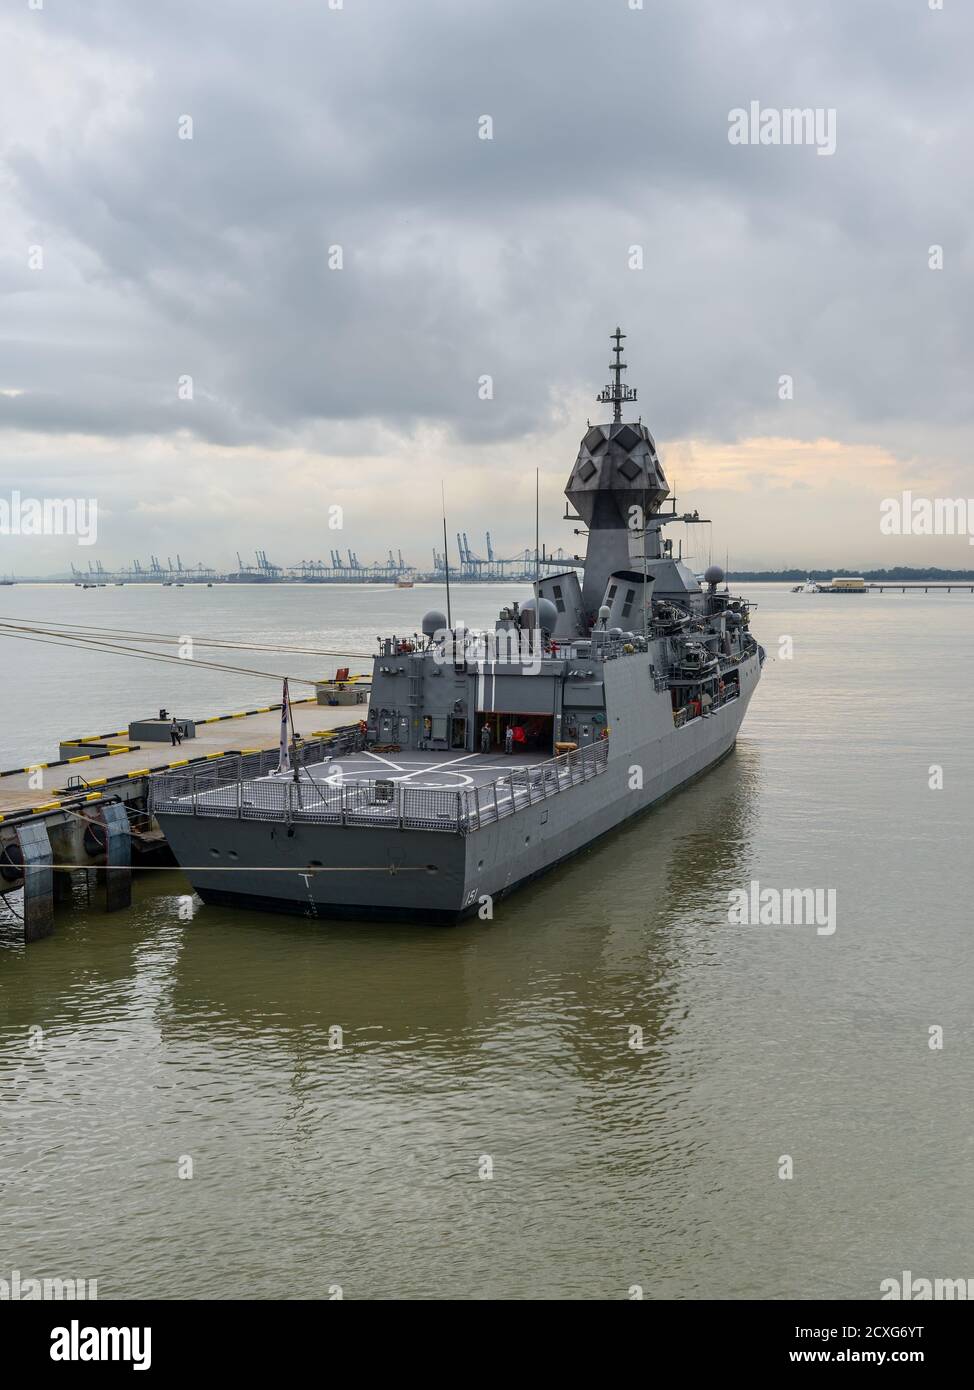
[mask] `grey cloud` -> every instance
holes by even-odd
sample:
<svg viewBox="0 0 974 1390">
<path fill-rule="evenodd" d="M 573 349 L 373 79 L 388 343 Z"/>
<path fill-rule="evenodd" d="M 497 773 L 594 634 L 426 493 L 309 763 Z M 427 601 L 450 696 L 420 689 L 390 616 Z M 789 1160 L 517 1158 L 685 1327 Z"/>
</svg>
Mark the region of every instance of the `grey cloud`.
<svg viewBox="0 0 974 1390">
<path fill-rule="evenodd" d="M 598 390 L 608 361 L 606 334 L 619 320 L 630 334 L 628 358 L 657 436 L 730 438 L 756 431 L 877 442 L 902 453 L 924 448 L 930 418 L 957 428 L 937 445 L 959 459 L 970 418 L 970 233 L 964 172 L 972 99 L 966 71 L 973 21 L 960 5 L 936 14 L 909 0 L 663 3 L 635 12 L 617 4 L 347 0 L 339 13 L 320 4 L 172 3 L 161 11 L 104 0 L 72 11 L 44 11 L 52 64 L 66 40 L 106 60 L 102 77 L 86 75 L 93 119 L 6 150 L 12 208 L 70 261 L 75 280 L 41 297 L 30 293 L 29 272 L 4 271 L 10 304 L 0 377 L 28 394 L 0 401 L 0 422 L 34 430 L 162 434 L 187 428 L 213 443 L 274 443 L 372 417 L 406 433 L 426 421 L 447 424 L 463 444 L 510 439 L 546 423 L 564 393 Z M 804 148 L 734 148 L 727 143 L 727 112 L 756 98 L 766 105 L 835 106 L 839 147 L 831 160 Z M 190 372 L 198 390 L 191 408 L 175 400 L 175 379 Z M 928 271 L 926 247 L 943 242 L 948 269 Z M 777 401 L 779 374 L 795 375 L 796 401 Z M 121 103 L 112 96 L 111 64 L 128 73 Z M 194 116 L 194 141 L 176 140 L 180 114 Z M 494 141 L 475 138 L 480 114 L 494 117 Z M 342 244 L 346 268 L 328 270 L 327 247 Z M 627 269 L 630 244 L 644 246 L 645 270 Z M 495 377 L 494 401 L 477 400 L 481 374 Z M 93 115 L 117 102 L 102 130 Z"/>
</svg>

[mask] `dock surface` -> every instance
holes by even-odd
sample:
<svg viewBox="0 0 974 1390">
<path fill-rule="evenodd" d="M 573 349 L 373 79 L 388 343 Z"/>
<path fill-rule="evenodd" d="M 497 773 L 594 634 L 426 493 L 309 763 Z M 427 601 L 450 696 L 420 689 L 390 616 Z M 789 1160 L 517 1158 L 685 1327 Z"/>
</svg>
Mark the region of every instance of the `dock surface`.
<svg viewBox="0 0 974 1390">
<path fill-rule="evenodd" d="M 144 742 L 132 747 L 124 734 L 76 736 L 66 741 L 77 746 L 77 752 L 70 760 L 57 760 L 55 750 L 49 763 L 39 761 L 19 770 L 11 769 L 0 775 L 0 819 L 26 811 L 47 809 L 63 797 L 78 795 L 77 778 L 83 779 L 81 790 L 97 791 L 114 779 L 139 777 L 154 772 L 183 767 L 199 759 L 214 759 L 228 754 L 269 749 L 278 746 L 280 735 L 280 707 L 257 712 L 217 717 L 196 723 L 196 736 L 175 747 L 168 742 Z M 364 717 L 367 705 L 323 706 L 312 700 L 292 703 L 293 727 L 303 739 Z M 92 751 L 96 740 L 110 748 L 108 753 Z"/>
</svg>

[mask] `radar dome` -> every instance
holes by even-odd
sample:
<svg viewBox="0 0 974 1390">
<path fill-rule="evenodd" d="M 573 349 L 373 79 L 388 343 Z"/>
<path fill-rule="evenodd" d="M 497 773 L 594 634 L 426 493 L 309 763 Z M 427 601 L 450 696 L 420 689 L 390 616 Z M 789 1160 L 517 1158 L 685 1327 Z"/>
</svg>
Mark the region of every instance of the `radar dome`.
<svg viewBox="0 0 974 1390">
<path fill-rule="evenodd" d="M 423 634 L 427 637 L 432 637 L 438 632 L 447 629 L 447 618 L 443 613 L 437 610 L 431 610 L 425 614 L 422 620 L 422 628 Z"/>
<path fill-rule="evenodd" d="M 724 570 L 719 565 L 715 564 L 708 567 L 704 575 L 704 580 L 714 588 L 724 580 Z"/>
<path fill-rule="evenodd" d="M 555 604 L 550 600 L 543 597 L 538 600 L 532 597 L 525 600 L 519 607 L 520 621 L 522 628 L 531 629 L 540 628 L 549 633 L 553 631 L 557 622 L 558 614 Z"/>
<path fill-rule="evenodd" d="M 550 633 L 554 630 L 558 619 L 558 611 L 556 605 L 550 599 L 543 597 L 538 602 L 538 626 L 543 630 Z"/>
</svg>

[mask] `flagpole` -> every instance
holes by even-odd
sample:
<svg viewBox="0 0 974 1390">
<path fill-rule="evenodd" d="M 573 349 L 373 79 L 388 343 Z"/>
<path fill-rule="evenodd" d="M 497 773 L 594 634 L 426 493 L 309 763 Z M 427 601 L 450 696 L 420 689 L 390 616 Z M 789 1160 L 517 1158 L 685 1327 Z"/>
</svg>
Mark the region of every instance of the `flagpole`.
<svg viewBox="0 0 974 1390">
<path fill-rule="evenodd" d="M 300 781 L 300 772 L 298 760 L 298 740 L 294 724 L 293 713 L 293 707 L 291 703 L 288 690 L 287 700 L 294 756 L 293 779 L 296 783 Z"/>
<path fill-rule="evenodd" d="M 288 680 L 286 676 L 283 681 L 281 712 L 281 720 L 279 746 L 279 761 L 277 770 L 278 774 L 282 775 L 290 771 L 290 762 L 288 754 L 288 725 L 290 710 Z M 291 717 L 291 725 L 293 731 L 293 717 Z"/>
<path fill-rule="evenodd" d="M 441 493 L 443 524 L 444 546 L 444 564 L 446 588 L 447 616 L 448 629 L 452 630 L 452 619 L 450 589 L 447 532 L 447 522 L 445 506 L 445 488 L 441 480 Z"/>
</svg>

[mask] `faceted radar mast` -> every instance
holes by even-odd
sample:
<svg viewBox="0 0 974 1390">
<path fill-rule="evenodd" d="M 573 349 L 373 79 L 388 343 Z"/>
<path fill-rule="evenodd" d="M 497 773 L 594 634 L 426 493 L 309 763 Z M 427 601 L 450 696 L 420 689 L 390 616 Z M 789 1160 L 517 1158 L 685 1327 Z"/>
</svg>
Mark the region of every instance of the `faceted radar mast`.
<svg viewBox="0 0 974 1390">
<path fill-rule="evenodd" d="M 583 583 L 583 608 L 593 613 L 602 601 L 608 579 L 612 573 L 631 570 L 630 538 L 640 537 L 647 518 L 658 512 L 669 490 L 651 433 L 641 422 L 623 423 L 622 406 L 637 402 L 637 390 L 622 383 L 622 373 L 628 368 L 622 360 L 622 343 L 626 336 L 618 327 L 613 335 L 615 361 L 609 366 L 614 379 L 596 397 L 600 403 L 613 406 L 613 422 L 591 426 L 583 438 L 565 494 L 588 527 L 589 537 Z"/>
</svg>

